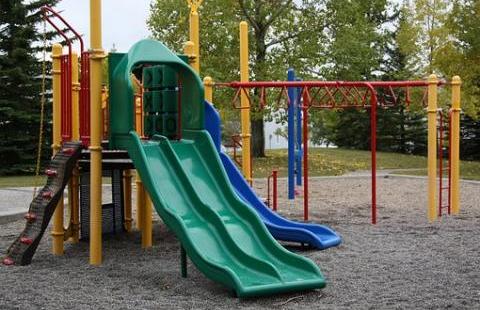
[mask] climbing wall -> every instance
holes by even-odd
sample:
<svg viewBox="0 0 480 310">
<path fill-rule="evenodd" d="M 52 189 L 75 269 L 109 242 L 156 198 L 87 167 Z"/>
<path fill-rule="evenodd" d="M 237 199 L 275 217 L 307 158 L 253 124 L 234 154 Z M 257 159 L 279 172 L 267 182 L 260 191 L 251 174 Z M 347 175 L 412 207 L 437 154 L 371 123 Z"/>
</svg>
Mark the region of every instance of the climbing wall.
<svg viewBox="0 0 480 310">
<path fill-rule="evenodd" d="M 48 177 L 46 185 L 41 189 L 31 203 L 28 212 L 25 216 L 26 224 L 25 228 L 18 238 L 16 239 L 7 251 L 7 256 L 3 259 L 3 264 L 8 265 L 27 265 L 31 263 L 32 258 L 56 208 L 62 196 L 64 189 L 70 178 L 77 161 L 81 157 L 82 144 L 78 142 L 68 142 L 63 145 L 61 150 L 53 157 L 45 173 Z"/>
</svg>

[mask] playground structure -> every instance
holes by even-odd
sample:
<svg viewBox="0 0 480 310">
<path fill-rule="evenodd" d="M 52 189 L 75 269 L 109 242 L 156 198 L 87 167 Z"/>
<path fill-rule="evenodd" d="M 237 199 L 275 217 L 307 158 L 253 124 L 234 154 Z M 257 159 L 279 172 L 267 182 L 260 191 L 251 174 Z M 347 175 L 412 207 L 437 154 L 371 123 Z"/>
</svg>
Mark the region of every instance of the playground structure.
<svg viewBox="0 0 480 310">
<path fill-rule="evenodd" d="M 336 81 L 298 81 L 291 68 L 288 73 L 288 81 L 262 81 L 248 82 L 248 41 L 248 28 L 244 21 L 240 25 L 240 67 L 241 77 L 240 82 L 210 83 L 204 87 L 226 87 L 234 89 L 233 107 L 241 111 L 242 165 L 243 174 L 249 180 L 252 176 L 250 144 L 250 110 L 254 108 L 263 109 L 268 103 L 267 89 L 271 92 L 277 91 L 277 106 L 280 106 L 282 101 L 287 104 L 284 108 L 288 113 L 288 198 L 295 199 L 295 174 L 297 178 L 297 185 L 301 185 L 301 179 L 303 173 L 303 191 L 304 221 L 308 220 L 309 211 L 308 164 L 308 114 L 311 109 L 367 109 L 370 113 L 371 175 L 371 224 L 377 224 L 377 190 L 376 186 L 377 158 L 377 109 L 405 104 L 408 108 L 411 102 L 411 92 L 413 88 L 423 89 L 423 101 L 426 105 L 428 117 L 428 217 L 431 222 L 441 215 L 444 208 L 449 213 L 458 214 L 460 208 L 459 187 L 460 96 L 461 78 L 455 75 L 450 83 L 439 81 L 434 74 L 430 75 L 427 81 L 382 81 L 360 82 Z M 448 111 L 448 117 L 443 116 L 443 109 L 438 107 L 438 87 L 451 86 L 451 107 Z M 445 187 L 443 178 L 445 171 L 448 179 Z M 444 156 L 444 151 L 448 146 L 448 156 Z M 448 119 L 448 125 L 445 129 L 445 119 Z M 295 135 L 295 131 L 303 135 Z M 256 89 L 256 96 L 252 90 Z M 440 178 L 437 183 L 437 174 Z"/>
<path fill-rule="evenodd" d="M 3 263 L 7 265 L 28 265 L 52 217 L 53 254 L 63 255 L 65 241 L 90 238 L 90 264 L 99 265 L 102 261 L 102 234 L 107 232 L 104 224 L 111 224 L 114 232 L 132 229 L 131 178 L 130 169 L 137 169 L 137 224 L 142 232 L 142 247 L 147 248 L 152 246 L 152 212 L 153 206 L 166 224 L 180 239 L 182 275 L 186 276 L 186 255 L 206 276 L 228 287 L 241 297 L 320 288 L 325 287 L 325 281 L 318 267 L 311 261 L 288 251 L 273 239 L 263 223 L 269 219 L 265 214 L 257 215 L 245 199 L 238 196 L 227 175 L 220 158 L 219 145 L 211 142 L 218 137 L 220 120 L 213 115 L 205 117 L 206 110 L 211 109 L 210 104 L 205 103 L 203 83 L 187 61 L 195 59 L 190 55 L 176 55 L 159 42 L 145 39 L 134 45 L 128 53 L 111 53 L 108 58 L 109 66 L 109 86 L 108 97 L 102 89 L 101 71 L 104 55 L 101 48 L 100 1 L 91 0 L 92 34 L 90 52 L 84 53 L 82 41 L 80 64 L 68 39 L 68 54 L 63 55 L 62 46 L 55 44 L 52 51 L 53 66 L 54 156 L 47 172 L 48 182 L 35 198 L 26 217 L 27 226 L 8 251 Z M 303 229 L 301 241 L 322 248 L 338 245 L 340 239 L 332 230 L 313 225 L 302 225 L 321 230 L 322 235 Z M 102 205 L 102 177 L 108 171 L 112 178 L 114 188 L 120 186 L 121 207 Z M 63 37 L 67 37 L 51 19 L 56 16 L 63 25 L 76 34 L 72 27 L 50 8 L 44 8 L 45 17 Z M 71 218 L 68 230 L 64 226 L 63 190 L 69 182 L 69 207 Z M 79 190 L 90 194 L 79 202 Z M 206 124 L 217 124 L 208 134 Z M 295 240 L 284 228 L 277 226 L 289 238 Z M 140 95 L 134 85 L 141 84 Z M 85 215 L 90 225 L 85 225 Z M 252 191 L 254 199 L 259 199 Z"/>
<path fill-rule="evenodd" d="M 212 102 L 214 81 L 205 77 L 203 85 L 198 75 L 199 67 L 198 7 L 202 1 L 191 1 L 191 42 L 186 44 L 185 55 L 175 55 L 159 42 L 145 39 L 134 45 L 128 53 L 113 53 L 109 55 L 109 85 L 107 113 L 102 108 L 102 62 L 105 57 L 101 42 L 101 0 L 91 0 L 91 50 L 86 52 L 80 47 L 80 66 L 76 65 L 78 58 L 73 51 L 71 42 L 67 37 L 68 54 L 63 55 L 61 45 L 53 45 L 53 150 L 55 155 L 48 170 L 49 182 L 34 200 L 26 217 L 27 227 L 11 248 L 3 262 L 8 265 L 29 263 L 52 215 L 53 254 L 62 256 L 65 240 L 78 242 L 80 221 L 79 187 L 88 183 L 80 178 L 81 171 L 88 171 L 89 209 L 90 264 L 99 266 L 102 261 L 102 239 L 105 210 L 102 205 L 102 175 L 110 165 L 117 175 L 116 181 L 122 188 L 121 222 L 126 231 L 132 230 L 131 179 L 130 169 L 136 168 L 137 200 L 137 227 L 142 231 L 142 248 L 152 247 L 152 209 L 155 208 L 166 224 L 181 241 L 182 273 L 186 277 L 186 255 L 208 277 L 235 291 L 239 297 L 320 288 L 326 283 L 318 267 L 309 260 L 287 251 L 272 238 L 309 244 L 321 249 L 338 245 L 341 240 L 334 231 L 324 226 L 289 221 L 270 211 L 251 188 L 249 112 L 252 105 L 248 89 L 258 88 L 265 98 L 267 88 L 278 88 L 285 94 L 290 88 L 301 89 L 303 120 L 303 152 L 305 204 L 305 215 L 308 220 L 308 133 L 308 108 L 332 108 L 331 101 L 321 99 L 343 96 L 346 89 L 362 95 L 359 102 L 348 101 L 334 107 L 370 108 L 372 115 L 372 132 L 375 133 L 375 113 L 378 101 L 375 88 L 402 87 L 429 87 L 429 128 L 433 124 L 433 136 L 429 136 L 429 153 L 436 148 L 436 88 L 440 83 L 433 77 L 427 82 L 315 82 L 308 81 L 272 82 L 248 82 L 248 48 L 246 23 L 241 23 L 242 81 L 219 85 L 235 89 L 242 113 L 242 167 L 245 179 L 233 162 L 220 148 L 220 118 L 214 107 L 203 99 Z M 451 161 L 452 189 L 458 184 L 458 169 L 455 165 L 455 136 L 459 132 L 452 129 Z M 70 228 L 64 229 L 63 188 L 69 185 Z M 372 139 L 372 213 L 375 205 L 375 139 Z M 459 112 L 460 80 L 454 79 L 454 112 Z M 47 21 L 50 13 L 57 16 L 81 41 L 81 37 L 54 11 L 45 7 Z M 432 158 L 433 168 L 429 165 L 429 182 L 436 183 L 435 162 Z M 428 210 L 432 220 L 436 214 L 435 206 Z M 140 81 L 140 93 L 134 90 L 135 81 Z M 435 203 L 435 185 L 429 204 Z M 458 199 L 458 192 L 452 191 L 452 202 Z M 452 204 L 452 212 L 458 212 L 458 205 Z M 52 23 L 53 27 L 62 34 L 61 28 Z M 452 113 L 452 124 L 459 118 Z M 38 201 L 43 209 L 34 207 Z"/>
</svg>

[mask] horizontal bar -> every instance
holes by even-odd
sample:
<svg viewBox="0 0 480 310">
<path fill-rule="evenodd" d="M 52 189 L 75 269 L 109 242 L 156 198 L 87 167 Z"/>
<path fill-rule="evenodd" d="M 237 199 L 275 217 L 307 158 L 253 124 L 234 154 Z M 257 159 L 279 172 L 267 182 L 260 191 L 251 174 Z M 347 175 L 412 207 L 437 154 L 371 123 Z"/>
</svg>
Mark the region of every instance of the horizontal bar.
<svg viewBox="0 0 480 310">
<path fill-rule="evenodd" d="M 254 88 L 263 87 L 267 88 L 280 87 L 369 87 L 369 86 L 378 88 L 393 87 L 428 87 L 428 81 L 418 80 L 416 81 L 373 81 L 369 82 L 357 81 L 260 81 L 244 82 L 216 83 L 216 86 L 222 86 L 236 88 Z M 443 81 L 438 81 L 439 86 L 447 84 Z"/>
</svg>

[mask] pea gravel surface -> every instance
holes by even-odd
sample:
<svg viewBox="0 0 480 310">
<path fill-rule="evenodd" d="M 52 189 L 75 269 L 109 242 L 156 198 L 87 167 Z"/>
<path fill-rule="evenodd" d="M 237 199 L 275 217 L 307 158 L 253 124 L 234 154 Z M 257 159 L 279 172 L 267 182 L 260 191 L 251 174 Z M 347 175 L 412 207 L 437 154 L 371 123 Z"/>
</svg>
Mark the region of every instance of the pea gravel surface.
<svg viewBox="0 0 480 310">
<path fill-rule="evenodd" d="M 180 252 L 178 240 L 165 226 L 158 216 L 154 214 L 154 246 L 148 250 L 141 250 L 141 235 L 137 232 L 103 237 L 103 264 L 99 268 L 88 265 L 88 243 L 66 244 L 64 256 L 56 257 L 51 254 L 51 236 L 46 233 L 30 266 L 20 267 L 0 266 L 0 309 L 276 309 L 480 309 L 480 184 L 472 182 L 461 183 L 461 213 L 457 216 L 445 216 L 431 224 L 426 217 L 426 179 L 391 177 L 378 179 L 378 225 L 370 225 L 370 180 L 364 177 L 341 177 L 336 178 L 312 178 L 310 182 L 310 221 L 326 224 L 336 230 L 343 238 L 343 245 L 323 251 L 317 251 L 294 244 L 283 244 L 291 250 L 310 258 L 320 266 L 328 282 L 326 289 L 312 291 L 238 300 L 225 288 L 209 280 L 189 262 L 188 279 L 180 276 Z M 284 179 L 279 179 L 279 212 L 288 218 L 302 220 L 303 211 L 301 191 L 294 204 L 286 199 L 286 184 Z M 24 226 L 23 220 L 0 225 L 0 255 L 4 255 L 8 247 Z M 255 180 L 254 186 L 261 195 L 266 196 L 266 180 Z M 104 194 L 108 196 L 108 186 Z"/>
</svg>

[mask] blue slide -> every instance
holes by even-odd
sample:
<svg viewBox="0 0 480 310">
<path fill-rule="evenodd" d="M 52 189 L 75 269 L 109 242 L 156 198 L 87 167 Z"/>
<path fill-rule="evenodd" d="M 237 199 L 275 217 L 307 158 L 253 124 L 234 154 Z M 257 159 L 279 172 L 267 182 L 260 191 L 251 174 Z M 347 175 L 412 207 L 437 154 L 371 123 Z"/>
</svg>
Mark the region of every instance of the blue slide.
<svg viewBox="0 0 480 310">
<path fill-rule="evenodd" d="M 231 158 L 226 154 L 221 151 L 221 139 L 220 118 L 218 113 L 210 103 L 205 102 L 205 125 L 213 140 L 216 148 L 220 155 L 221 160 L 230 180 L 238 195 L 242 199 L 255 209 L 263 221 L 274 238 L 279 240 L 306 243 L 318 249 L 324 249 L 336 246 L 341 243 L 341 237 L 334 231 L 326 226 L 315 224 L 306 224 L 285 219 L 267 207 L 264 203 L 256 194 L 246 181 Z"/>
</svg>

